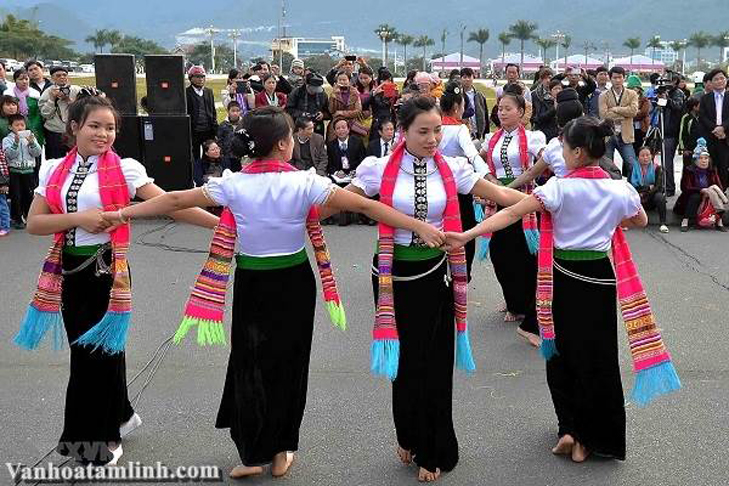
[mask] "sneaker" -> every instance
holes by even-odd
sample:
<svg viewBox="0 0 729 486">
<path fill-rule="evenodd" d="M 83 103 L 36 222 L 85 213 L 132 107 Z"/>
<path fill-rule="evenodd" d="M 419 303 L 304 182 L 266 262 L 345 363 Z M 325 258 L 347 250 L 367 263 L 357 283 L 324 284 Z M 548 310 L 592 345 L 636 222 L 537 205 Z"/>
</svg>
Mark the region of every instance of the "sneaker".
<svg viewBox="0 0 729 486">
<path fill-rule="evenodd" d="M 142 423 L 141 417 L 135 412 L 131 418 L 120 426 L 120 435 L 122 438 L 126 436 L 141 425 Z"/>
<path fill-rule="evenodd" d="M 716 228 L 716 230 L 721 232 L 725 232 L 729 231 L 725 226 L 721 225 L 717 225 Z"/>
<path fill-rule="evenodd" d="M 25 229 L 26 225 L 21 221 L 20 222 L 14 221 L 11 224 L 12 229 L 21 230 Z"/>
<path fill-rule="evenodd" d="M 659 228 L 659 230 L 660 232 L 666 234 L 664 233 L 669 233 L 669 228 L 664 224 L 662 224 Z"/>
<path fill-rule="evenodd" d="M 9 233 L 9 231 L 7 230 L 0 230 L 0 237 L 3 237 L 8 235 Z"/>
</svg>

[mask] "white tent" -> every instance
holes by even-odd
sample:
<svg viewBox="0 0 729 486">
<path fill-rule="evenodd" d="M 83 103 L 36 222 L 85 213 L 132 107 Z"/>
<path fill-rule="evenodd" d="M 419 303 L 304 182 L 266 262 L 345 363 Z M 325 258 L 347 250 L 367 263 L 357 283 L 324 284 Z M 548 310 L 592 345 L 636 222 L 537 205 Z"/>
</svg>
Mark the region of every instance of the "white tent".
<svg viewBox="0 0 729 486">
<path fill-rule="evenodd" d="M 444 71 L 458 68 L 467 67 L 474 69 L 476 71 L 481 71 L 480 59 L 464 54 L 463 57 L 463 61 L 461 64 L 461 56 L 459 52 L 456 53 L 452 53 L 440 58 L 432 59 L 430 62 L 432 70 L 437 71 Z"/>
<path fill-rule="evenodd" d="M 666 69 L 664 63 L 654 60 L 647 56 L 639 54 L 634 54 L 636 55 L 626 57 L 613 59 L 610 66 L 621 66 L 629 72 L 662 72 Z"/>
<path fill-rule="evenodd" d="M 519 65 L 521 61 L 521 53 L 506 53 L 502 61 L 501 55 L 490 60 L 491 67 L 492 71 L 500 71 L 502 72 L 507 64 L 514 64 Z M 522 66 L 523 72 L 537 72 L 544 64 L 543 59 L 526 53 L 524 55 L 523 68 Z"/>
<path fill-rule="evenodd" d="M 556 61 L 551 62 L 550 65 L 552 69 L 559 69 L 560 71 L 564 71 L 566 66 L 567 68 L 574 67 L 588 69 L 594 69 L 604 64 L 601 60 L 587 56 L 587 58 L 582 54 L 574 54 L 567 57 L 567 62 L 565 67 L 565 60 L 563 57 Z"/>
</svg>

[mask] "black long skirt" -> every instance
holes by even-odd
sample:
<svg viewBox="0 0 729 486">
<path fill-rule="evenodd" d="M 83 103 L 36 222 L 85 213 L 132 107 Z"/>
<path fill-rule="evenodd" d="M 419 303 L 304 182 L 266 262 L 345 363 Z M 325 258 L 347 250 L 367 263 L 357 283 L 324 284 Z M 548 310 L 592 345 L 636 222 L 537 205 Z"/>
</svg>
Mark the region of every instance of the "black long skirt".
<svg viewBox="0 0 729 486">
<path fill-rule="evenodd" d="M 618 359 L 616 287 L 589 283 L 570 277 L 554 269 L 554 284 L 553 313 L 558 354 L 546 363 L 547 379 L 559 425 L 559 436 L 570 434 L 595 454 L 623 460 L 626 452 L 624 399 Z M 554 260 L 566 270 L 585 276 L 601 279 L 615 279 L 609 258 L 591 261 L 576 261 Z"/>
<path fill-rule="evenodd" d="M 523 230 L 522 221 L 521 220 L 501 230 L 497 231 L 492 235 L 489 252 L 497 280 L 501 286 L 507 309 L 510 313 L 525 316 L 519 327 L 524 331 L 539 334 L 536 316 L 536 287 L 537 265 L 536 256 L 530 253 Z"/>
<path fill-rule="evenodd" d="M 415 281 L 403 282 L 394 281 L 393 287 L 395 312 L 400 345 L 400 354 L 398 375 L 392 386 L 392 408 L 398 444 L 404 449 L 411 451 L 417 464 L 431 472 L 452 470 L 458 462 L 458 444 L 452 421 L 452 402 L 455 329 L 452 286 L 445 284 L 447 262 L 443 262 L 436 271 Z M 437 265 L 439 258 L 415 262 L 394 260 L 393 267 L 393 276 L 411 276 L 424 273 Z M 372 281 L 376 304 L 378 292 L 378 278 L 373 276 Z M 377 266 L 377 255 L 373 264 Z"/>
<path fill-rule="evenodd" d="M 471 229 L 477 225 L 473 203 L 473 196 L 470 194 L 459 194 L 458 196 L 462 229 L 464 232 Z M 467 272 L 468 280 L 470 283 L 472 276 L 472 269 L 476 248 L 476 239 L 474 239 L 465 244 L 465 250 L 467 262 Z"/>
<path fill-rule="evenodd" d="M 315 309 L 316 285 L 311 265 L 307 261 L 293 267 L 271 270 L 255 270 L 237 269 L 235 275 L 231 349 L 224 388 L 215 428 L 228 428 L 244 465 L 251 466 L 269 464 L 277 453 L 298 450 L 300 429 L 306 402 L 309 366 Z"/>
<path fill-rule="evenodd" d="M 130 419 L 134 412 L 128 398 L 126 376 L 125 352 L 112 355 L 87 347 L 71 344 L 70 349 L 70 373 L 65 401 L 64 428 L 56 450 L 59 454 L 72 457 L 77 460 L 98 465 L 107 463 L 113 458 L 108 446 L 108 442 L 121 442 L 119 426 Z M 62 311 L 68 342 L 72 343 L 102 319 L 108 307 L 112 275 L 95 275 L 96 264 L 92 264 L 77 274 L 65 276 L 62 293 Z M 63 254 L 63 270 L 75 269 L 90 257 Z M 108 264 L 111 260 L 111 251 L 104 255 Z"/>
</svg>

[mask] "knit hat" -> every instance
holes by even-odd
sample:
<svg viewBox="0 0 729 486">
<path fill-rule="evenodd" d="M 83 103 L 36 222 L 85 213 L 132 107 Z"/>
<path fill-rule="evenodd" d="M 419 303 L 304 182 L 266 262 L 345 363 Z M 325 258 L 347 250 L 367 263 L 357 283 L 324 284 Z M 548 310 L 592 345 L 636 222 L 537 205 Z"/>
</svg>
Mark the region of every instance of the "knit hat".
<svg viewBox="0 0 729 486">
<path fill-rule="evenodd" d="M 64 73 L 68 74 L 68 68 L 61 66 L 54 66 L 50 68 L 49 73 L 51 76 L 58 72 L 66 72 Z"/>
<path fill-rule="evenodd" d="M 706 139 L 702 137 L 697 139 L 697 144 L 695 149 L 693 153 L 693 160 L 698 160 L 701 155 L 705 155 L 709 156 L 710 154 L 707 148 L 707 144 Z"/>
<path fill-rule="evenodd" d="M 195 65 L 191 66 L 193 67 L 190 67 L 187 73 L 188 77 L 190 77 L 198 75 L 205 76 L 206 74 L 204 67 Z"/>
<path fill-rule="evenodd" d="M 306 67 L 304 65 L 304 61 L 300 59 L 297 58 L 293 60 L 291 64 L 291 68 L 296 68 L 296 67 L 304 69 L 302 68 Z"/>
<path fill-rule="evenodd" d="M 642 83 L 640 79 L 637 75 L 633 74 L 631 74 L 627 79 L 627 88 L 631 89 L 640 88 L 642 89 Z"/>
</svg>

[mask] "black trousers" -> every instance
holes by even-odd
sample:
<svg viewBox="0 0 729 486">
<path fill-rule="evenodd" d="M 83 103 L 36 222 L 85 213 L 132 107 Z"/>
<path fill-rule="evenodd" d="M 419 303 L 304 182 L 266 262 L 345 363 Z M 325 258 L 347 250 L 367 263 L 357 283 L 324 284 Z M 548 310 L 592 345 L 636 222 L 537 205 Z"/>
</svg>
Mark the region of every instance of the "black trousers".
<svg viewBox="0 0 729 486">
<path fill-rule="evenodd" d="M 46 160 L 65 157 L 70 147 L 65 144 L 63 134 L 51 131 L 47 131 L 45 137 L 46 144 L 45 145 L 45 152 Z"/>
<path fill-rule="evenodd" d="M 617 287 L 587 283 L 564 274 L 555 267 L 554 279 L 553 316 L 558 354 L 546 363 L 547 380 L 559 425 L 559 436 L 570 434 L 595 454 L 625 460 L 626 444 L 625 434 L 626 424 L 623 393 L 618 358 L 617 321 Z M 569 261 L 554 259 L 557 263 L 567 270 L 585 276 L 602 279 L 615 279 L 614 273 L 609 258 L 591 261 Z"/>
<path fill-rule="evenodd" d="M 707 147 L 711 156 L 713 164 L 717 169 L 722 185 L 725 188 L 729 187 L 729 143 L 727 139 L 721 140 L 716 139 L 713 137 L 707 137 L 708 139 Z"/>
<path fill-rule="evenodd" d="M 36 186 L 34 173 L 23 174 L 10 172 L 10 183 L 9 196 L 11 200 L 11 219 L 16 222 L 22 222 L 23 219 L 27 219 L 28 214 L 33 197 L 33 192 Z"/>
<path fill-rule="evenodd" d="M 666 199 L 665 195 L 661 192 L 656 192 L 650 195 L 641 196 L 642 201 L 643 205 L 646 210 L 657 210 L 659 217 L 660 224 L 666 224 L 667 212 Z"/>
<path fill-rule="evenodd" d="M 691 219 L 696 218 L 698 211 L 702 201 L 701 193 L 694 193 L 689 196 L 687 200 L 686 206 L 686 210 L 682 218 Z"/>
<path fill-rule="evenodd" d="M 417 464 L 431 472 L 452 470 L 458 462 L 459 457 L 457 440 L 452 420 L 452 405 L 455 328 L 452 285 L 444 285 L 447 264 L 445 260 L 437 270 L 426 276 L 413 281 L 394 281 L 393 286 L 394 304 L 400 347 L 398 376 L 392 384 L 392 409 L 398 444 L 404 449 L 411 451 Z M 422 261 L 393 261 L 392 276 L 412 276 L 424 273 L 438 264 L 439 258 Z M 378 279 L 373 275 L 372 280 L 375 302 L 378 295 Z M 373 260 L 373 265 L 377 267 L 377 255 Z"/>
<path fill-rule="evenodd" d="M 307 261 L 294 267 L 272 270 L 249 270 L 237 269 L 235 275 L 231 349 L 224 388 L 215 428 L 228 428 L 244 465 L 251 466 L 269 464 L 277 453 L 298 450 L 300 428 L 306 403 L 309 367 L 316 298 L 316 284 L 310 263 Z"/>
<path fill-rule="evenodd" d="M 458 196 L 462 229 L 464 231 L 470 230 L 477 225 L 473 203 L 473 196 L 469 194 L 459 194 Z M 470 283 L 472 276 L 472 269 L 476 248 L 476 239 L 473 239 L 465 245 L 465 249 L 467 262 L 467 272 L 468 280 Z"/>
<path fill-rule="evenodd" d="M 107 443 L 121 441 L 119 426 L 130 419 L 134 412 L 128 398 L 126 376 L 125 352 L 108 356 L 100 350 L 94 351 L 89 347 L 70 344 L 70 373 L 66 395 L 63 431 L 56 450 L 59 454 L 72 457 L 84 463 L 105 464 L 113 458 Z M 76 274 L 65 276 L 62 293 L 62 313 L 69 343 L 72 343 L 93 326 L 103 317 L 107 309 L 112 281 L 111 275 L 95 276 L 95 265 L 93 264 Z M 63 254 L 63 270 L 75 269 L 88 258 Z M 111 253 L 109 250 L 105 256 L 107 262 L 111 263 Z"/>
<path fill-rule="evenodd" d="M 490 243 L 490 255 L 496 276 L 501 286 L 507 309 L 512 314 L 525 316 L 519 327 L 525 331 L 539 335 L 536 313 L 536 291 L 537 263 L 536 256 L 530 253 L 523 230 L 522 221 L 521 220 L 503 229 L 493 233 Z"/>
</svg>

